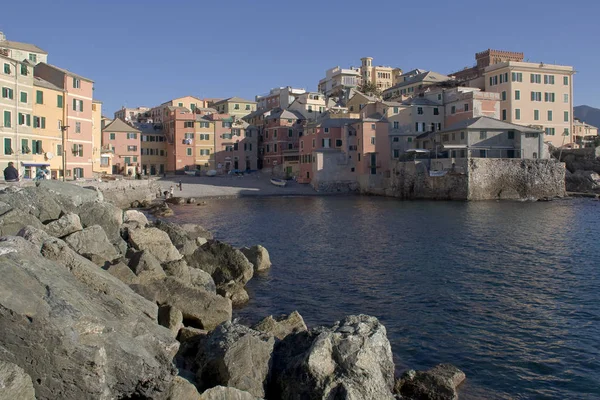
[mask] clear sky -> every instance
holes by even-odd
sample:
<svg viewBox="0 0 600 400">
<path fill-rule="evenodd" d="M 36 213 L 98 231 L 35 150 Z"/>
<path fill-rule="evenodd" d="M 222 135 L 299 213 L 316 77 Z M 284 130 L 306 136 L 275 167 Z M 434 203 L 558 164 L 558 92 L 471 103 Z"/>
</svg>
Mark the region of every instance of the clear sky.
<svg viewBox="0 0 600 400">
<path fill-rule="evenodd" d="M 600 1 L 508 0 L 497 2 L 474 1 L 332 0 L 308 0 L 291 2 L 283 0 L 175 1 L 139 0 L 34 0 L 1 2 L 0 27 L 8 39 L 36 44 L 49 53 L 49 62 L 95 80 L 95 98 L 104 102 L 103 114 L 111 117 L 120 106 L 155 105 L 179 96 L 218 97 L 238 96 L 251 99 L 273 87 L 291 86 L 315 90 L 326 69 L 339 65 L 343 67 L 357 66 L 363 56 L 372 56 L 376 65 L 396 66 L 406 70 L 417 68 L 449 73 L 474 64 L 474 53 L 490 48 L 523 52 L 529 61 L 572 65 L 576 68 L 574 104 L 600 107 Z"/>
</svg>

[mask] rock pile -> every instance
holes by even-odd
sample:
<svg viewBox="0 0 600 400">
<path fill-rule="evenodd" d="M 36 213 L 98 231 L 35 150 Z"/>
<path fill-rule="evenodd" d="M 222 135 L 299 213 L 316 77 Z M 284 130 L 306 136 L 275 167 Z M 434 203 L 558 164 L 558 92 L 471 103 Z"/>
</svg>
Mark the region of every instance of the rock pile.
<svg viewBox="0 0 600 400">
<path fill-rule="evenodd" d="M 299 313 L 267 317 L 251 328 L 232 321 L 232 307 L 249 300 L 244 286 L 256 272 L 271 267 L 268 251 L 262 245 L 239 250 L 217 240 L 201 226 L 188 224 L 181 226 L 164 221 L 149 222 L 144 214 L 135 210 L 124 211 L 103 200 L 101 192 L 58 182 L 42 183 L 38 188 L 10 189 L 0 193 L 0 342 L 0 399 L 165 399 L 174 400 L 227 399 L 394 399 L 394 392 L 407 398 L 455 399 L 457 385 L 464 380 L 464 374 L 450 366 L 441 366 L 425 372 L 410 372 L 394 383 L 394 364 L 385 329 L 376 318 L 363 315 L 351 316 L 331 326 L 308 329 Z"/>
</svg>

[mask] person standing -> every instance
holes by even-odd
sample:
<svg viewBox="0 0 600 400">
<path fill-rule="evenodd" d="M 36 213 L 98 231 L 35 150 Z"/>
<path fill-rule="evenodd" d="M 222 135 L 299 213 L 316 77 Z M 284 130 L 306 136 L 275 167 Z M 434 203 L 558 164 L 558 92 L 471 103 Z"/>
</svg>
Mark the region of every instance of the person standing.
<svg viewBox="0 0 600 400">
<path fill-rule="evenodd" d="M 4 178 L 6 182 L 15 182 L 19 180 L 19 175 L 17 170 L 14 166 L 14 162 L 8 162 L 8 167 L 4 169 Z"/>
<path fill-rule="evenodd" d="M 179 180 L 179 185 L 178 183 L 179 189 L 181 192 L 182 190 L 182 182 L 183 181 Z"/>
</svg>

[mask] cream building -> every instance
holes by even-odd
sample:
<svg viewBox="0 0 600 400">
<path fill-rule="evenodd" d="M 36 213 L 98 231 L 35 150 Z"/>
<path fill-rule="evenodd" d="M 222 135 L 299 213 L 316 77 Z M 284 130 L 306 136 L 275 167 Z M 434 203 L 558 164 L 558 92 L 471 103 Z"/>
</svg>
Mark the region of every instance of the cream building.
<svg viewBox="0 0 600 400">
<path fill-rule="evenodd" d="M 485 68 L 484 75 L 485 91 L 500 93 L 500 119 L 510 123 L 534 127 L 545 132 L 545 141 L 556 147 L 566 146 L 570 147 L 574 146 L 573 133 L 573 89 L 572 80 L 574 73 L 574 67 L 539 63 L 509 61 L 491 65 Z"/>
<path fill-rule="evenodd" d="M 183 96 L 185 97 L 176 98 L 163 103 L 160 105 L 152 108 L 148 111 L 152 123 L 162 123 L 163 119 L 168 115 L 168 107 L 182 107 L 187 109 L 192 112 L 199 108 L 204 108 L 208 106 L 208 102 L 202 99 L 192 96 Z M 150 123 L 150 120 L 146 121 Z"/>
<path fill-rule="evenodd" d="M 150 107 L 139 106 L 141 107 L 129 108 L 123 107 L 119 110 L 114 113 L 114 119 L 121 119 L 127 122 L 146 122 L 147 119 L 150 118 Z"/>
<path fill-rule="evenodd" d="M 215 158 L 215 122 L 203 117 L 202 115 L 197 115 L 195 125 L 195 138 L 196 136 L 195 146 L 196 168 L 203 172 L 216 169 Z"/>
<path fill-rule="evenodd" d="M 140 154 L 141 175 L 161 175 L 166 171 L 167 157 L 167 144 L 164 133 L 160 124 L 148 123 L 138 123 L 134 122 L 133 126 L 140 131 Z"/>
<path fill-rule="evenodd" d="M 92 100 L 92 168 L 93 172 L 102 173 L 111 173 L 112 169 L 112 157 L 113 153 L 103 148 L 102 143 L 102 102 L 98 100 Z"/>
<path fill-rule="evenodd" d="M 338 66 L 337 66 L 326 71 L 326 76 L 318 82 L 318 91 L 324 94 L 328 97 L 341 95 L 348 89 L 357 88 L 361 81 L 361 74 L 360 69 L 351 67 L 350 69 L 344 69 Z"/>
<path fill-rule="evenodd" d="M 453 79 L 448 76 L 431 71 L 416 69 L 403 74 L 398 77 L 398 82 L 393 86 L 383 91 L 382 96 L 385 100 L 395 99 L 399 99 L 403 100 L 407 97 L 411 97 L 420 92 L 425 88 L 429 86 L 452 80 Z"/>
<path fill-rule="evenodd" d="M 3 32 L 0 32 L 0 55 L 10 58 L 17 61 L 22 61 L 26 60 L 34 65 L 40 62 L 46 63 L 48 54 L 47 52 L 32 44 L 11 41 L 7 40 Z"/>
<path fill-rule="evenodd" d="M 403 71 L 399 68 L 395 68 L 386 66 L 373 66 L 373 57 L 363 57 L 361 60 L 360 75 L 361 73 L 361 83 L 370 82 L 376 85 L 378 89 L 382 91 L 390 88 L 400 82 L 400 77 Z"/>
<path fill-rule="evenodd" d="M 580 148 L 589 147 L 593 147 L 595 143 L 598 138 L 599 132 L 598 128 L 588 124 L 576 118 L 575 117 L 573 125 L 573 131 L 574 141 Z"/>
<path fill-rule="evenodd" d="M 209 104 L 209 106 L 215 108 L 218 113 L 233 115 L 231 116 L 243 117 L 257 110 L 257 103 L 253 101 L 244 99 L 237 97 L 232 97 L 213 103 Z"/>
</svg>

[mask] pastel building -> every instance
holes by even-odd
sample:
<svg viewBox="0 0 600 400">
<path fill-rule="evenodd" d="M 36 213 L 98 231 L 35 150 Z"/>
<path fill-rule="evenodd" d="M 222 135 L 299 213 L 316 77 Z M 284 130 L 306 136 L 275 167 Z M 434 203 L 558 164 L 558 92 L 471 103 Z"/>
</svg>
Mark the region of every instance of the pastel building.
<svg viewBox="0 0 600 400">
<path fill-rule="evenodd" d="M 93 172 L 104 173 L 110 173 L 112 170 L 110 163 L 112 161 L 111 157 L 107 157 L 111 154 L 103 152 L 102 143 L 102 102 L 98 100 L 92 100 L 92 133 L 93 151 L 92 168 Z"/>
<path fill-rule="evenodd" d="M 141 155 L 140 146 L 140 130 L 120 119 L 115 119 L 102 130 L 102 143 L 110 148 L 113 153 L 112 164 L 112 174 L 133 175 L 140 171 L 139 168 Z"/>
<path fill-rule="evenodd" d="M 400 82 L 400 78 L 402 74 L 402 70 L 399 68 L 395 68 L 387 66 L 377 66 L 373 65 L 373 57 L 363 57 L 361 60 L 361 65 L 360 69 L 361 75 L 361 83 L 369 82 L 375 85 L 381 91 L 388 89 Z"/>
<path fill-rule="evenodd" d="M 234 116 L 241 118 L 257 110 L 257 103 L 253 101 L 244 99 L 239 97 L 233 97 L 215 102 L 207 105 L 217 110 L 218 113 Z"/>
<path fill-rule="evenodd" d="M 287 108 L 302 94 L 306 93 L 306 89 L 293 88 L 289 86 L 286 87 L 272 88 L 268 94 L 258 95 L 255 98 L 257 105 L 257 110 L 268 110 L 276 108 Z"/>
<path fill-rule="evenodd" d="M 588 124 L 576 118 L 575 117 L 573 125 L 573 130 L 574 142 L 581 148 L 590 147 L 594 147 L 599 134 L 598 128 Z"/>
<path fill-rule="evenodd" d="M 114 119 L 121 119 L 127 122 L 147 122 L 148 119 L 151 119 L 150 114 L 150 108 L 148 107 L 141 106 L 134 108 L 129 108 L 123 107 L 119 110 L 114 113 Z"/>
<path fill-rule="evenodd" d="M 46 81 L 64 91 L 63 121 L 61 126 L 64 132 L 66 145 L 63 149 L 66 165 L 65 178 L 91 178 L 93 173 L 92 163 L 93 155 L 93 122 L 92 118 L 93 88 L 93 81 L 90 79 L 53 65 L 40 62 L 34 67 L 34 75 Z M 58 102 L 58 98 L 51 100 Z"/>
<path fill-rule="evenodd" d="M 318 91 L 324 94 L 328 97 L 342 95 L 347 89 L 356 88 L 361 84 L 361 73 L 359 68 L 354 68 L 346 69 L 336 66 L 326 71 L 325 78 L 321 79 L 318 84 Z"/>
<path fill-rule="evenodd" d="M 424 88 L 453 80 L 453 78 L 436 72 L 423 70 L 419 69 L 415 69 L 402 74 L 397 79 L 397 83 L 393 86 L 383 91 L 382 96 L 385 100 L 400 98 L 411 97 L 422 92 Z"/>
<path fill-rule="evenodd" d="M 192 96 L 183 96 L 185 97 L 176 98 L 163 103 L 160 105 L 152 108 L 144 113 L 144 117 L 148 113 L 150 120 L 146 120 L 146 122 L 161 123 L 170 112 L 169 107 L 174 107 L 185 108 L 191 112 L 194 112 L 198 108 L 204 108 L 208 106 L 208 101 Z"/>
<path fill-rule="evenodd" d="M 26 43 L 11 41 L 7 40 L 4 33 L 0 31 L 0 55 L 10 58 L 17 61 L 23 61 L 27 60 L 30 64 L 35 65 L 40 62 L 47 62 L 48 53 L 35 45 Z"/>
<path fill-rule="evenodd" d="M 195 145 L 195 130 L 196 114 L 184 107 L 166 106 L 162 127 L 167 143 L 167 171 L 179 173 L 196 169 L 196 157 L 194 153 Z"/>
<path fill-rule="evenodd" d="M 195 147 L 196 169 L 203 172 L 217 169 L 215 157 L 215 124 L 219 121 L 214 121 L 205 117 L 208 115 L 215 114 L 211 112 L 203 115 L 199 114 L 196 115 L 195 128 L 196 145 Z"/>
<path fill-rule="evenodd" d="M 163 133 L 161 124 L 157 124 L 145 122 L 133 123 L 133 125 L 140 133 L 140 159 L 139 163 L 141 167 L 141 175 L 161 175 L 166 172 L 167 154 L 167 145 L 164 133 Z"/>
<path fill-rule="evenodd" d="M 306 120 L 300 112 L 296 111 L 278 109 L 272 111 L 269 115 L 265 117 L 265 122 L 263 130 L 261 147 L 262 163 L 262 168 L 272 168 L 278 166 L 282 166 L 286 160 L 297 163 L 298 159 L 298 147 L 299 139 L 304 133 Z"/>
</svg>

